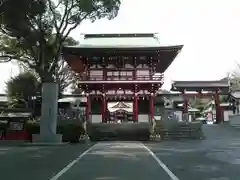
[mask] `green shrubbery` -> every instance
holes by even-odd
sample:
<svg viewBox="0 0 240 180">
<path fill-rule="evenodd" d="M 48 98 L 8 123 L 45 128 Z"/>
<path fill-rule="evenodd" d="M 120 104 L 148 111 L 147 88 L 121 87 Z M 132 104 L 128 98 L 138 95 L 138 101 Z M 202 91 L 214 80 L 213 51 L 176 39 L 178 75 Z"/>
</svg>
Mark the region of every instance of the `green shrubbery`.
<svg viewBox="0 0 240 180">
<path fill-rule="evenodd" d="M 59 123 L 57 127 L 57 133 L 63 135 L 63 142 L 72 142 L 70 143 L 78 142 L 79 140 L 80 135 L 84 134 L 84 130 L 81 124 L 79 123 L 71 122 L 68 122 L 64 123 Z M 37 122 L 33 123 L 28 123 L 27 126 L 27 131 L 31 137 L 32 134 L 39 134 L 40 132 L 40 127 L 39 123 L 35 123 Z"/>
</svg>

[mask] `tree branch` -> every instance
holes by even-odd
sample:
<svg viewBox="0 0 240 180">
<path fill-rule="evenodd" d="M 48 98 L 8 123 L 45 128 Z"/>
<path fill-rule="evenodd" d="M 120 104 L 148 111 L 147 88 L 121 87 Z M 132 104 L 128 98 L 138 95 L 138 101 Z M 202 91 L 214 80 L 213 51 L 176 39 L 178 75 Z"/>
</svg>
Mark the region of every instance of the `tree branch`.
<svg viewBox="0 0 240 180">
<path fill-rule="evenodd" d="M 64 13 L 62 17 L 62 20 L 59 27 L 60 29 L 60 34 L 63 34 L 65 31 L 68 25 L 68 19 L 71 12 L 74 7 L 74 0 L 69 0 L 67 4 L 65 6 Z"/>
<path fill-rule="evenodd" d="M 63 36 L 62 41 L 65 41 L 67 37 L 68 37 L 72 30 L 73 30 L 79 25 L 80 25 L 81 22 L 89 16 L 92 12 L 88 12 L 90 13 L 86 13 L 85 16 L 84 15 L 81 19 L 79 16 L 79 20 L 75 23 L 75 25 L 68 29 L 67 33 Z"/>
<path fill-rule="evenodd" d="M 49 5 L 49 10 L 51 11 L 53 18 L 54 26 L 56 30 L 57 35 L 58 34 L 60 30 L 60 29 L 57 24 L 56 9 L 56 7 L 54 10 L 53 6 L 55 5 L 53 5 L 51 0 L 47 0 L 47 1 Z M 60 5 L 60 2 L 59 3 Z"/>
</svg>

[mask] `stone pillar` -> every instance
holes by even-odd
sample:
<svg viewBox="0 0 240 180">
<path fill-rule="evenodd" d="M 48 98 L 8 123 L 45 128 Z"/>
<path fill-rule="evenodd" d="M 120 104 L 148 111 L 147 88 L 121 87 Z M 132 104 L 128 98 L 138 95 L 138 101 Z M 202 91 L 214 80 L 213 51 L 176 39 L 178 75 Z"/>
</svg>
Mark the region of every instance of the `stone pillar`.
<svg viewBox="0 0 240 180">
<path fill-rule="evenodd" d="M 42 86 L 42 102 L 41 109 L 40 128 L 40 134 L 37 134 L 33 135 L 33 142 L 48 143 L 58 143 L 62 141 L 62 135 L 58 134 L 56 134 L 57 124 L 58 101 L 58 91 L 59 85 L 55 83 L 43 83 Z"/>
</svg>

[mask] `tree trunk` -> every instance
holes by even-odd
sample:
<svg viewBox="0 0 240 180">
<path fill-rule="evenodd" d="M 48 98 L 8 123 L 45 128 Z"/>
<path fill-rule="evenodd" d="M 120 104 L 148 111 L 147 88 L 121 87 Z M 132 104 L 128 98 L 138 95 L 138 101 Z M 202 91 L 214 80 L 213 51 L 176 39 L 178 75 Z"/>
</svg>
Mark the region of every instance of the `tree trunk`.
<svg viewBox="0 0 240 180">
<path fill-rule="evenodd" d="M 53 83 L 54 81 L 53 75 L 52 74 L 48 72 L 45 72 L 40 74 L 41 82 L 44 83 Z"/>
<path fill-rule="evenodd" d="M 55 83 L 51 73 L 45 73 L 41 76 L 42 86 L 42 94 L 41 92 L 42 98 L 41 110 L 40 129 L 40 138 L 42 142 L 56 142 L 61 140 L 61 136 L 56 135 L 57 123 L 58 105 L 59 85 Z"/>
</svg>

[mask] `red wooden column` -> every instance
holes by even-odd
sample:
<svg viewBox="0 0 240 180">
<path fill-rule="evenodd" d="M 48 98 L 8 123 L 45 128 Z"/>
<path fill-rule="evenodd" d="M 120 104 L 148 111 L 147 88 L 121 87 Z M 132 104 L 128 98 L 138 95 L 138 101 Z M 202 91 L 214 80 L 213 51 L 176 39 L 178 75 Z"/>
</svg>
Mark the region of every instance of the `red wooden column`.
<svg viewBox="0 0 240 180">
<path fill-rule="evenodd" d="M 184 97 L 183 110 L 184 114 L 187 114 L 188 112 L 188 101 L 186 97 Z"/>
<path fill-rule="evenodd" d="M 101 111 L 102 117 L 102 122 L 105 122 L 106 118 L 106 98 L 105 93 L 103 93 L 102 98 L 102 105 L 101 109 L 102 107 L 102 113 Z"/>
<path fill-rule="evenodd" d="M 220 100 L 219 95 L 217 90 L 215 93 L 215 98 L 214 96 L 215 102 L 216 116 L 216 123 L 219 124 L 223 121 L 222 120 L 221 112 L 222 114 L 220 104 Z"/>
<path fill-rule="evenodd" d="M 106 113 L 107 107 L 106 98 L 104 83 L 102 86 L 103 93 L 102 96 L 102 108 L 101 106 L 102 112 L 102 122 L 106 122 Z M 105 59 L 107 58 L 103 57 L 103 72 L 102 77 L 104 81 L 107 81 L 107 70 L 105 62 Z"/>
<path fill-rule="evenodd" d="M 151 117 L 151 121 L 153 121 L 154 117 L 154 99 L 155 101 L 154 93 L 151 93 L 150 100 L 150 109 Z"/>
<path fill-rule="evenodd" d="M 134 115 L 134 121 L 137 122 L 138 122 L 138 96 L 136 92 L 134 95 L 133 109 Z"/>
<path fill-rule="evenodd" d="M 188 119 L 188 98 L 186 93 L 184 92 L 186 91 L 181 92 L 183 93 L 183 113 L 182 117 L 183 121 L 188 121 L 189 117 Z"/>
</svg>

